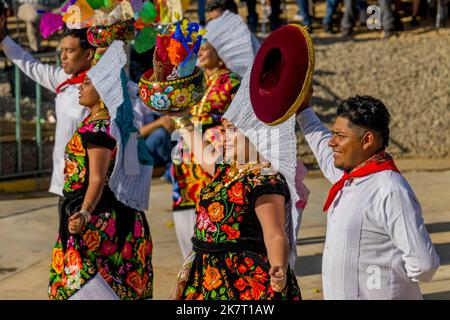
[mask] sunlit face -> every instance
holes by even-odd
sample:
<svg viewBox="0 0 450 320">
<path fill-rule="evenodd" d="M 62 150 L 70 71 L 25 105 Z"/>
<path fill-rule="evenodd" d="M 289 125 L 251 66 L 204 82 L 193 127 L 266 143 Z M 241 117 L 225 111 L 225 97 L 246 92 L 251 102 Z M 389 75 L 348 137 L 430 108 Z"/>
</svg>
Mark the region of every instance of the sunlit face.
<svg viewBox="0 0 450 320">
<path fill-rule="evenodd" d="M 338 116 L 332 128 L 333 135 L 328 144 L 333 149 L 334 165 L 338 168 L 347 171 L 352 169 L 367 159 L 371 151 L 377 148 L 375 144 L 382 146 L 379 142 L 374 141 L 375 136 L 374 133 L 352 124 L 350 120 Z"/>
<path fill-rule="evenodd" d="M 100 102 L 100 96 L 96 90 L 90 79 L 86 76 L 83 83 L 79 86 L 79 101 L 80 105 L 87 106 L 85 107 L 91 108 Z"/>
<path fill-rule="evenodd" d="M 198 55 L 198 66 L 204 69 L 214 69 L 220 67 L 220 61 L 221 61 L 215 49 L 207 42 L 205 42 L 205 43 L 201 45 Z"/>
<path fill-rule="evenodd" d="M 67 36 L 62 39 L 60 44 L 61 54 L 61 65 L 67 74 L 76 74 L 90 68 L 94 53 L 94 49 L 89 49 L 85 50 L 81 47 L 80 43 L 80 39 L 75 37 Z"/>
<path fill-rule="evenodd" d="M 224 144 L 225 159 L 229 161 L 237 161 L 238 163 L 255 162 L 257 161 L 257 153 L 255 149 L 251 143 L 246 136 L 229 121 L 223 117 L 222 122 L 223 126 Z"/>
</svg>

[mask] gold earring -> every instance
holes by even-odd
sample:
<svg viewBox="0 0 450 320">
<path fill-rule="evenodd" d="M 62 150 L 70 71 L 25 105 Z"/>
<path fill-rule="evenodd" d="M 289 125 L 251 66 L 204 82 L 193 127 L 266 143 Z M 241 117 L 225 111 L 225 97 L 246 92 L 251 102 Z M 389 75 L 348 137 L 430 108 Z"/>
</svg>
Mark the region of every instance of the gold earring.
<svg viewBox="0 0 450 320">
<path fill-rule="evenodd" d="M 103 100 L 100 100 L 100 108 L 102 111 L 105 107 L 105 104 Z"/>
</svg>

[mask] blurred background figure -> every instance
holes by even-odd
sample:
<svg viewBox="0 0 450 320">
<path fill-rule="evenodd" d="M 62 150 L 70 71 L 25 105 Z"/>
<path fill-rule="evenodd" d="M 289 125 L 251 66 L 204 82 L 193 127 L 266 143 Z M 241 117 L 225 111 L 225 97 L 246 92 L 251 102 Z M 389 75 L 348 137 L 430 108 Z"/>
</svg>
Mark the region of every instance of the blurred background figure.
<svg viewBox="0 0 450 320">
<path fill-rule="evenodd" d="M 40 15 L 36 10 L 41 10 L 50 11 L 53 9 L 58 8 L 60 4 L 61 4 L 59 0 L 18 0 L 15 2 L 19 4 L 17 12 L 17 17 L 21 20 L 25 22 L 26 26 L 26 33 L 29 44 L 30 49 L 34 52 L 40 51 L 41 47 L 41 36 L 39 30 Z"/>
</svg>

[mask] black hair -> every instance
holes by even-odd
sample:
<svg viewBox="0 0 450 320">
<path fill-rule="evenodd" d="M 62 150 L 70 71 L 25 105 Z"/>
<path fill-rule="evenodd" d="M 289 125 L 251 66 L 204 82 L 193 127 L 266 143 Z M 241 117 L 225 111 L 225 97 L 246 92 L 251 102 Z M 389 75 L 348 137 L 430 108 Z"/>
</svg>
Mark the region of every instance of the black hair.
<svg viewBox="0 0 450 320">
<path fill-rule="evenodd" d="M 389 143 L 389 132 L 390 114 L 383 102 L 375 98 L 366 95 L 362 96 L 356 95 L 345 100 L 337 107 L 337 116 L 345 118 L 349 120 L 353 124 L 375 132 L 379 133 L 383 140 L 383 147 L 386 148 Z"/>
<path fill-rule="evenodd" d="M 96 47 L 95 47 L 88 42 L 87 37 L 87 28 L 79 29 L 71 29 L 65 28 L 61 34 L 61 39 L 62 39 L 69 36 L 79 39 L 81 48 L 84 50 L 92 49 L 95 51 Z"/>
<path fill-rule="evenodd" d="M 206 12 L 210 12 L 214 10 L 218 10 L 221 12 L 225 12 L 223 11 L 228 10 L 231 12 L 238 14 L 238 9 L 237 5 L 234 0 L 209 0 L 206 5 Z"/>
</svg>

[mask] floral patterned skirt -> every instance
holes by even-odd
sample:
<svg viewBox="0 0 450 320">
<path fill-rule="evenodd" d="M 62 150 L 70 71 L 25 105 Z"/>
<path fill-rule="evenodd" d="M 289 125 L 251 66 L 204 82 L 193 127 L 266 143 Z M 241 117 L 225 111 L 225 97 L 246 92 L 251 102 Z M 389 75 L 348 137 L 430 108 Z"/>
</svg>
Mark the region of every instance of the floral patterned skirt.
<svg viewBox="0 0 450 320">
<path fill-rule="evenodd" d="M 152 297 L 153 279 L 153 273 L 151 260 L 152 256 L 152 242 L 145 214 L 122 205 L 110 210 L 92 215 L 90 221 L 84 228 L 80 234 L 69 236 L 65 250 L 59 235 L 53 250 L 48 293 L 49 299 L 66 300 L 99 272 L 119 297 L 121 299 L 147 299 Z M 120 222 L 119 215 L 131 215 L 132 230 L 120 237 L 118 227 Z"/>
<path fill-rule="evenodd" d="M 185 300 L 301 300 L 300 290 L 295 276 L 291 268 L 287 275 L 287 283 L 282 292 L 278 293 L 273 291 L 270 285 L 269 268 L 268 258 L 264 255 L 254 253 L 247 251 L 241 252 L 209 253 L 196 254 L 192 267 L 181 298 Z"/>
</svg>

